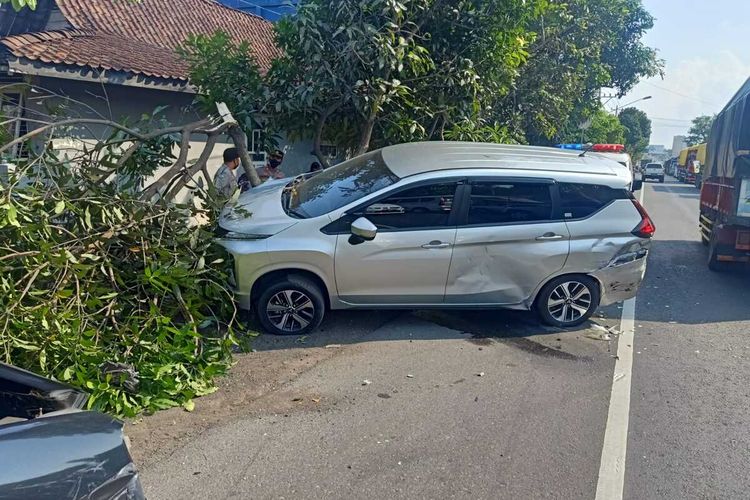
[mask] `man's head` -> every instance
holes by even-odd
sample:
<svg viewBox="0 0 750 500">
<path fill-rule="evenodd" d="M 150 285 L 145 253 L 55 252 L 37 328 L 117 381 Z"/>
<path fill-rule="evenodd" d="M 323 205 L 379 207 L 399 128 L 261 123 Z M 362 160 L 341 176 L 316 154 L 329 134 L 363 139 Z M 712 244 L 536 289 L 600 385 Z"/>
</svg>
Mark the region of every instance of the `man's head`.
<svg viewBox="0 0 750 500">
<path fill-rule="evenodd" d="M 284 153 L 280 150 L 276 150 L 270 154 L 268 162 L 268 166 L 271 168 L 278 168 L 282 162 L 284 157 Z"/>
<path fill-rule="evenodd" d="M 240 164 L 240 156 L 236 148 L 232 147 L 225 149 L 223 156 L 224 164 L 228 166 L 232 170 L 236 169 Z"/>
</svg>

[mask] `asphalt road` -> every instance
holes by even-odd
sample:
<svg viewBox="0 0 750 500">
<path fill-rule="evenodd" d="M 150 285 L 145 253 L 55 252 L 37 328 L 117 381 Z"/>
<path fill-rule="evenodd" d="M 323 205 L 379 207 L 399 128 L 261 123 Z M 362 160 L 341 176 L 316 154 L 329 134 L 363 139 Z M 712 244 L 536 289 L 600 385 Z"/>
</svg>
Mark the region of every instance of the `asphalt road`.
<svg viewBox="0 0 750 500">
<path fill-rule="evenodd" d="M 542 327 L 528 314 L 512 312 L 439 312 L 361 313 L 339 313 L 321 332 L 304 340 L 263 336 L 256 344 L 258 351 L 336 345 L 337 354 L 286 385 L 284 394 L 300 403 L 300 410 L 238 419 L 209 430 L 142 474 L 149 499 L 228 498 L 595 498 L 618 341 L 600 341 L 591 326 L 568 332 Z M 645 202 L 658 227 L 646 281 L 636 301 L 634 354 L 624 498 L 746 498 L 750 489 L 750 377 L 747 363 L 750 328 L 750 286 L 747 273 L 713 274 L 705 267 L 705 252 L 697 238 L 697 189 L 669 182 L 646 185 Z M 594 320 L 603 325 L 619 325 L 619 308 L 610 307 Z M 351 335 L 345 326 L 366 314 L 374 327 Z"/>
</svg>

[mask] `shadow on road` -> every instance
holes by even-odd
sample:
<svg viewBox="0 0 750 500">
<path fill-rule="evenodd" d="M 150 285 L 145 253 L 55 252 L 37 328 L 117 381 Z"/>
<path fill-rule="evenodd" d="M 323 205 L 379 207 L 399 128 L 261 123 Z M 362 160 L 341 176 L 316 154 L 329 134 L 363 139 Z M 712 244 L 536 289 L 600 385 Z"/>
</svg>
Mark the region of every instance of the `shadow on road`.
<svg viewBox="0 0 750 500">
<path fill-rule="evenodd" d="M 308 347 L 318 347 L 386 341 L 464 340 L 480 346 L 501 342 L 536 355 L 569 360 L 584 360 L 587 358 L 566 352 L 558 345 L 550 345 L 549 340 L 541 343 L 541 337 L 547 336 L 559 342 L 561 336 L 577 335 L 591 329 L 591 321 L 576 328 L 563 329 L 542 325 L 531 312 L 503 310 L 448 310 L 422 310 L 410 311 L 400 310 L 396 311 L 337 311 L 329 312 L 324 322 L 316 332 L 307 336 L 278 336 L 263 334 L 253 342 L 253 347 L 259 351 Z M 540 342 L 534 341 L 533 337 L 540 337 Z M 597 317 L 594 322 L 605 321 Z"/>
<path fill-rule="evenodd" d="M 646 278 L 638 295 L 636 316 L 639 321 L 647 321 L 682 324 L 707 324 L 750 320 L 750 308 L 747 303 L 750 298 L 750 267 L 739 264 L 725 272 L 718 273 L 710 271 L 707 266 L 707 249 L 698 241 L 657 240 L 653 242 Z"/>
</svg>

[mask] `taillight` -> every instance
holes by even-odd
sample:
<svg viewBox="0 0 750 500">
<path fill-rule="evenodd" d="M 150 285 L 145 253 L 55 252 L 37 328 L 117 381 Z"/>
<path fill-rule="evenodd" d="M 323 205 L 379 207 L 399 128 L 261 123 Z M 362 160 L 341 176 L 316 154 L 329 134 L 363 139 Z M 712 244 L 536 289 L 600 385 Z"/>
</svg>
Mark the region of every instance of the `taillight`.
<svg viewBox="0 0 750 500">
<path fill-rule="evenodd" d="M 655 234 L 656 228 L 653 222 L 643 206 L 635 199 L 630 199 L 638 211 L 641 217 L 641 222 L 636 226 L 632 232 L 633 235 L 642 238 L 651 238 Z"/>
</svg>

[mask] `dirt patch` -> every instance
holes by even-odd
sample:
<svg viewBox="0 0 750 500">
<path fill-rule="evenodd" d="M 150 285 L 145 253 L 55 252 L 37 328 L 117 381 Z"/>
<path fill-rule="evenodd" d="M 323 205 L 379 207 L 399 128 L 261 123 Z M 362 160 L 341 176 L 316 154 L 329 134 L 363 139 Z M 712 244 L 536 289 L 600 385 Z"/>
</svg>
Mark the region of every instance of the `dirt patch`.
<svg viewBox="0 0 750 500">
<path fill-rule="evenodd" d="M 321 362 L 335 356 L 345 348 L 298 348 L 235 355 L 236 362 L 227 376 L 218 379 L 218 391 L 210 395 L 195 399 L 195 411 L 188 412 L 181 408 L 174 408 L 127 421 L 124 429 L 131 442 L 131 452 L 136 464 L 142 469 L 169 455 L 186 442 L 212 427 L 238 418 L 263 412 L 281 414 L 307 409 L 312 410 L 320 405 L 319 395 L 295 393 L 283 390 L 284 386 Z"/>
</svg>

